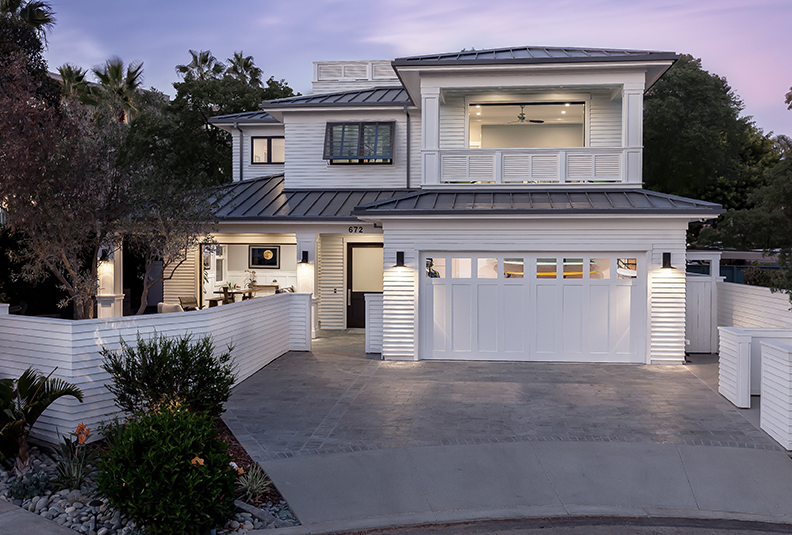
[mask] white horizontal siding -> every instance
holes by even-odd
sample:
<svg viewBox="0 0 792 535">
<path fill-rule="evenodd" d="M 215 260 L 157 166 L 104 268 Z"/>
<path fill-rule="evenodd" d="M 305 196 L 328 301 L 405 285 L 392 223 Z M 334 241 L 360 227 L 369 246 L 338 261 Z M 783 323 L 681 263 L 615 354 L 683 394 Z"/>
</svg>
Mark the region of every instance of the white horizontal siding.
<svg viewBox="0 0 792 535">
<path fill-rule="evenodd" d="M 739 408 L 750 408 L 750 336 L 746 336 L 737 329 L 721 328 L 719 332 L 719 378 L 718 389 L 719 393 L 732 403 Z"/>
<path fill-rule="evenodd" d="M 383 319 L 382 294 L 365 294 L 366 307 L 365 328 L 365 337 L 366 353 L 380 353 L 382 349 L 382 325 Z"/>
<path fill-rule="evenodd" d="M 319 297 L 320 301 L 319 314 L 320 328 L 331 330 L 346 329 L 346 303 L 345 298 L 346 286 L 345 265 L 344 261 L 345 255 L 345 246 L 342 236 L 337 234 L 324 234 L 320 236 L 321 258 L 318 272 L 319 282 Z"/>
<path fill-rule="evenodd" d="M 762 402 L 760 417 L 760 427 L 788 450 L 792 450 L 792 346 L 782 343 L 765 342 L 761 344 L 762 368 L 761 394 Z"/>
<path fill-rule="evenodd" d="M 406 117 L 403 111 L 373 109 L 365 112 L 328 113 L 317 112 L 305 117 L 295 113 L 284 113 L 284 119 L 286 136 L 285 179 L 288 188 L 311 188 L 322 189 L 345 188 L 370 189 L 393 188 L 405 188 L 407 178 Z M 323 157 L 324 139 L 327 121 L 395 121 L 394 144 L 394 162 L 390 164 L 352 165 L 330 165 Z M 420 114 L 415 110 L 411 110 L 411 134 L 413 139 L 417 136 L 420 141 L 420 120 L 414 120 Z M 414 176 L 416 170 L 421 168 L 414 163 L 420 161 L 421 154 L 413 148 L 410 157 Z M 420 175 L 411 181 L 416 184 L 420 183 Z"/>
<path fill-rule="evenodd" d="M 609 93 L 593 93 L 590 103 L 589 123 L 590 141 L 589 146 L 594 147 L 622 147 L 622 101 L 620 97 L 611 99 Z"/>
<path fill-rule="evenodd" d="M 241 179 L 246 180 L 269 175 L 280 174 L 284 172 L 284 164 L 252 164 L 252 137 L 284 136 L 284 128 L 282 124 L 254 126 L 239 124 L 242 134 L 232 128 L 232 141 L 233 181 L 240 181 L 240 160 L 242 164 L 242 172 Z M 242 148 L 241 155 L 239 148 L 240 139 L 242 139 Z"/>
<path fill-rule="evenodd" d="M 92 429 L 117 412 L 113 396 L 104 388 L 109 376 L 101 368 L 100 348 L 118 350 L 122 337 L 127 343 L 134 344 L 138 335 L 147 338 L 157 333 L 170 337 L 191 333 L 196 337 L 212 334 L 217 352 L 225 351 L 227 344 L 234 344 L 233 357 L 237 367 L 238 381 L 242 381 L 288 350 L 310 350 L 309 294 L 280 294 L 193 312 L 139 316 L 101 320 L 76 321 L 4 315 L 0 316 L 0 377 L 18 377 L 27 367 L 35 367 L 46 375 L 58 366 L 53 376 L 74 383 L 83 391 L 84 402 L 80 403 L 71 398 L 58 400 L 40 418 L 34 429 L 34 436 L 53 443 L 59 434 L 68 434 L 82 421 Z"/>
<path fill-rule="evenodd" d="M 717 286 L 718 292 L 718 326 L 758 327 L 781 328 L 792 328 L 792 313 L 788 295 L 781 293 L 772 293 L 769 288 L 724 282 L 718 282 Z"/>
<path fill-rule="evenodd" d="M 466 118 L 467 111 L 465 105 L 464 97 L 460 95 L 458 96 L 448 96 L 441 103 L 439 107 L 439 126 L 440 136 L 439 145 L 440 149 L 464 149 L 468 148 L 468 141 L 465 134 L 467 117 Z"/>
</svg>

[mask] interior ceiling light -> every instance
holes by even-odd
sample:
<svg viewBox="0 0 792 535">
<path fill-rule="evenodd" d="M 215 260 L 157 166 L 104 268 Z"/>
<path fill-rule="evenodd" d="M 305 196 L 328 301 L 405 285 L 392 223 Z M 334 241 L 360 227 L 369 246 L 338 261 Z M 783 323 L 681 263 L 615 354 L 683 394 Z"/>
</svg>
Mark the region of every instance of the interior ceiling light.
<svg viewBox="0 0 792 535">
<path fill-rule="evenodd" d="M 481 115 L 481 112 L 477 112 L 476 115 L 479 116 Z"/>
<path fill-rule="evenodd" d="M 566 114 L 566 111 L 561 111 L 562 114 Z"/>
<path fill-rule="evenodd" d="M 565 103 L 565 106 L 568 107 L 570 106 L 570 103 Z"/>
<path fill-rule="evenodd" d="M 481 106 L 479 105 L 474 106 L 477 108 L 481 108 Z"/>
</svg>

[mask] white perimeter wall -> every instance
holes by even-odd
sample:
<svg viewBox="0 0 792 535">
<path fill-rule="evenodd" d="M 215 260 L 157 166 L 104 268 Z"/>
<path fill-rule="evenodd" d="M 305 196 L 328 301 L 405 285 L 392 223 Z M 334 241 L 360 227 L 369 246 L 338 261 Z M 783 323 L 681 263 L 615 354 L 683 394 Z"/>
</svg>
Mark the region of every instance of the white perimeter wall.
<svg viewBox="0 0 792 535">
<path fill-rule="evenodd" d="M 0 313 L 0 378 L 17 377 L 31 365 L 46 375 L 58 366 L 53 376 L 76 384 L 83 392 L 85 402 L 81 404 L 72 398 L 63 398 L 55 402 L 41 417 L 34 428 L 34 437 L 51 442 L 57 441 L 56 427 L 60 434 L 69 434 L 81 421 L 94 430 L 100 421 L 106 420 L 117 411 L 113 397 L 104 387 L 109 375 L 101 369 L 100 347 L 118 350 L 121 338 L 134 345 L 138 333 L 146 339 L 156 332 L 171 337 L 192 333 L 196 337 L 212 334 L 217 352 L 225 350 L 228 344 L 234 344 L 233 357 L 237 367 L 238 381 L 242 381 L 286 351 L 310 351 L 310 294 L 278 294 L 198 311 L 126 317 L 107 320 L 88 320 L 78 321 L 10 315 Z"/>
<path fill-rule="evenodd" d="M 502 220 L 492 219 L 433 219 L 419 218 L 411 220 L 383 221 L 384 238 L 383 353 L 385 359 L 418 359 L 418 277 L 423 275 L 422 266 L 417 265 L 421 251 L 445 251 L 620 252 L 645 252 L 648 263 L 647 302 L 647 361 L 654 363 L 680 363 L 684 361 L 685 341 L 685 273 L 681 268 L 661 273 L 662 252 L 672 252 L 672 265 L 684 267 L 687 220 L 655 218 L 618 219 L 612 216 L 605 218 L 552 218 L 516 220 L 512 218 Z M 396 251 L 405 251 L 405 268 L 394 268 Z"/>
<path fill-rule="evenodd" d="M 776 328 L 792 328 L 792 314 L 789 296 L 783 293 L 772 293 L 769 288 L 724 282 L 717 283 L 718 291 L 718 308 L 717 312 L 718 326 L 724 326 Z"/>
</svg>

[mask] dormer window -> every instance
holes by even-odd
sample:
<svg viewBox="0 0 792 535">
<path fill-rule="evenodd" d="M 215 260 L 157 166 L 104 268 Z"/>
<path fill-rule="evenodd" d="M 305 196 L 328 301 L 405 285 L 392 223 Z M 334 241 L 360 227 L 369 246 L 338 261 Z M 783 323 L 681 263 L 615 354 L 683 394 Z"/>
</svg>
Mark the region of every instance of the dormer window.
<svg viewBox="0 0 792 535">
<path fill-rule="evenodd" d="M 251 164 L 270 164 L 277 163 L 282 164 L 285 160 L 285 144 L 283 136 L 272 136 L 268 137 L 252 137 Z"/>
<path fill-rule="evenodd" d="M 393 160 L 393 143 L 395 122 L 346 122 L 342 123 L 327 123 L 326 128 L 323 159 L 327 160 L 332 164 L 391 164 Z"/>
</svg>

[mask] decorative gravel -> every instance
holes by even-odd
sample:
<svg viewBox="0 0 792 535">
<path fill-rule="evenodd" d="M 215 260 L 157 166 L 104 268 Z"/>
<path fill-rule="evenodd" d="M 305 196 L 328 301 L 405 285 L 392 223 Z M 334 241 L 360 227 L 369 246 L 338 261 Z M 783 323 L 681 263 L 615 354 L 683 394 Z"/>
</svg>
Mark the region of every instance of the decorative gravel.
<svg viewBox="0 0 792 535">
<path fill-rule="evenodd" d="M 144 535 L 145 531 L 135 526 L 134 522 L 109 506 L 106 499 L 97 495 L 95 484 L 90 480 L 80 489 L 46 490 L 43 495 L 24 500 L 9 497 L 9 484 L 17 480 L 10 471 L 0 471 L 0 498 L 73 530 L 88 535 Z M 275 503 L 268 502 L 257 508 L 238 502 L 238 510 L 234 519 L 228 522 L 224 528 L 217 531 L 218 535 L 232 533 L 241 535 L 255 529 L 272 529 L 300 524 L 284 502 Z M 34 474 L 46 473 L 52 481 L 55 476 L 55 464 L 35 447 L 31 449 Z"/>
</svg>

